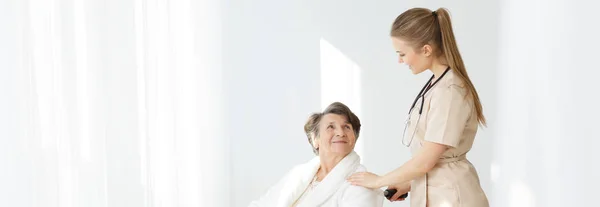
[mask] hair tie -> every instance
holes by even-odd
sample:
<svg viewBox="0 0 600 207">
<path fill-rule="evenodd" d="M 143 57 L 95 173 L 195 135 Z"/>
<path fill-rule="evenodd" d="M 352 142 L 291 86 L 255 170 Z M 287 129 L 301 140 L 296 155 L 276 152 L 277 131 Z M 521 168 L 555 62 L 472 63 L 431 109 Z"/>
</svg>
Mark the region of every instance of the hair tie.
<svg viewBox="0 0 600 207">
<path fill-rule="evenodd" d="M 432 15 L 437 18 L 437 12 L 436 11 L 432 11 Z"/>
</svg>

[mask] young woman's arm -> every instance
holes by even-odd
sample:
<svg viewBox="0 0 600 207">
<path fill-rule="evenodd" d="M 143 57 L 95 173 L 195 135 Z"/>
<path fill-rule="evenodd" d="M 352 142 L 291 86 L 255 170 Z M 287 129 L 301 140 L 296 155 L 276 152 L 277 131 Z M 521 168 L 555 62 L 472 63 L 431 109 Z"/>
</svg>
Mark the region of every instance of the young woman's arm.
<svg viewBox="0 0 600 207">
<path fill-rule="evenodd" d="M 411 159 L 400 167 L 390 172 L 383 176 L 378 176 L 369 172 L 362 172 L 353 174 L 348 180 L 351 184 L 371 188 L 378 188 L 407 182 L 424 175 L 432 169 L 437 163 L 442 154 L 448 149 L 448 146 L 432 142 L 424 141 L 421 150 Z"/>
<path fill-rule="evenodd" d="M 394 184 L 407 182 L 422 176 L 431 170 L 437 163 L 442 154 L 449 148 L 445 145 L 440 144 L 426 141 L 424 141 L 422 149 L 412 158 L 407 162 L 398 168 L 390 172 L 383 176 L 381 176 L 377 184 L 380 187 L 392 185 Z"/>
</svg>

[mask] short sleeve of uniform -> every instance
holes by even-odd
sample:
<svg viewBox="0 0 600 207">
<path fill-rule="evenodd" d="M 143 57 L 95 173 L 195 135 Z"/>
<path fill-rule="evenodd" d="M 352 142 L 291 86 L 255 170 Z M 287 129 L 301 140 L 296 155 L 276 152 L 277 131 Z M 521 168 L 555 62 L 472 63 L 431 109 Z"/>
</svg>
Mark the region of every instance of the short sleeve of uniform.
<svg viewBox="0 0 600 207">
<path fill-rule="evenodd" d="M 430 109 L 428 113 L 427 126 L 424 139 L 427 141 L 441 144 L 457 148 L 471 113 L 471 107 L 465 96 L 465 89 L 457 85 L 451 85 L 444 88 L 440 88 L 432 97 L 430 104 Z"/>
</svg>

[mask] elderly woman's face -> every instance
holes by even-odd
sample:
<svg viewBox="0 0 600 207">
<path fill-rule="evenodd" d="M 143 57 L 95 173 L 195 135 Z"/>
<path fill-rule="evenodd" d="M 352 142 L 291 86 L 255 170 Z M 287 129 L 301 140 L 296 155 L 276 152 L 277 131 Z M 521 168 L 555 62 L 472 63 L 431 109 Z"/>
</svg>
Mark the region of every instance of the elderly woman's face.
<svg viewBox="0 0 600 207">
<path fill-rule="evenodd" d="M 336 114 L 327 114 L 323 116 L 320 122 L 320 133 L 319 138 L 317 141 L 319 144 L 319 155 L 337 155 L 344 156 L 348 154 L 353 151 L 356 141 L 356 137 L 351 124 L 345 116 Z"/>
</svg>

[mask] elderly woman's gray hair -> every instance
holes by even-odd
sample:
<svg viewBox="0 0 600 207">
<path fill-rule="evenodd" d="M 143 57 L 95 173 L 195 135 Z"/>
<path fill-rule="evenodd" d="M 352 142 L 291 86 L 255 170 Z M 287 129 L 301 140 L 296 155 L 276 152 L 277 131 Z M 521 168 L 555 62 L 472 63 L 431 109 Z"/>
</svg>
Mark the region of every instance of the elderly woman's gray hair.
<svg viewBox="0 0 600 207">
<path fill-rule="evenodd" d="M 360 120 L 347 106 L 342 103 L 338 102 L 334 102 L 327 107 L 322 113 L 314 113 L 310 115 L 307 121 L 304 126 L 304 130 L 313 151 L 318 156 L 318 148 L 314 147 L 313 141 L 319 137 L 319 125 L 322 117 L 327 114 L 335 114 L 345 116 L 348 121 L 352 126 L 356 139 L 358 139 L 360 131 L 361 125 Z"/>
</svg>

